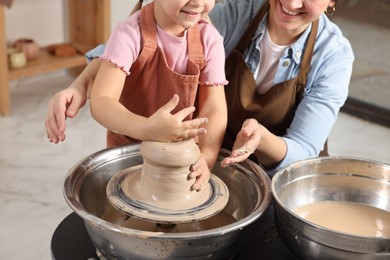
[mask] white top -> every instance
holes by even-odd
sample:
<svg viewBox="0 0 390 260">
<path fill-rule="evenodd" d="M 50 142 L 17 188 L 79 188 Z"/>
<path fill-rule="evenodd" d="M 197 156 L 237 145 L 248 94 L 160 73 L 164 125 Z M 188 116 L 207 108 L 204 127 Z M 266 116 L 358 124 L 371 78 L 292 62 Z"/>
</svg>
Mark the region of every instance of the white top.
<svg viewBox="0 0 390 260">
<path fill-rule="evenodd" d="M 288 46 L 289 45 L 278 45 L 273 42 L 270 37 L 268 29 L 265 30 L 265 35 L 260 42 L 260 49 L 267 50 L 263 52 L 255 72 L 254 77 L 256 81 L 257 91 L 260 94 L 264 94 L 274 85 L 273 81 L 275 78 L 276 72 L 278 68 L 278 63 L 280 58 Z"/>
</svg>

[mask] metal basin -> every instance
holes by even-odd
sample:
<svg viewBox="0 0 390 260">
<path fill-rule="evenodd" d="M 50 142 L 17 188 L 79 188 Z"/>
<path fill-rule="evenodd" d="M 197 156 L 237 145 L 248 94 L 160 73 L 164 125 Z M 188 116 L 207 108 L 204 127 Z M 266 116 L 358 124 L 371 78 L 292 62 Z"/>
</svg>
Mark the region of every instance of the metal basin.
<svg viewBox="0 0 390 260">
<path fill-rule="evenodd" d="M 106 186 L 111 177 L 116 173 L 131 166 L 141 165 L 143 160 L 139 152 L 139 145 L 130 145 L 105 150 L 95 153 L 76 164 L 69 172 L 64 183 L 64 195 L 67 202 L 74 212 L 83 218 L 89 235 L 94 245 L 103 256 L 110 259 L 230 259 L 237 253 L 245 231 L 245 227 L 257 220 L 268 207 L 272 199 L 270 178 L 260 167 L 248 160 L 238 165 L 224 168 L 219 167 L 219 162 L 229 153 L 225 150 L 221 150 L 218 161 L 212 171 L 217 176 L 224 181 L 229 190 L 229 200 L 227 205 L 221 212 L 207 220 L 192 223 L 190 227 L 186 226 L 179 226 L 175 232 L 150 231 L 149 226 L 154 224 L 143 221 L 123 220 L 120 213 L 109 203 L 106 194 Z M 221 221 L 227 218 L 234 221 L 227 222 Z"/>
<path fill-rule="evenodd" d="M 319 158 L 306 160 L 294 163 L 277 172 L 272 181 L 272 191 L 275 201 L 275 220 L 280 236 L 289 249 L 301 259 L 390 259 L 390 237 L 380 237 L 374 236 L 370 237 L 353 235 L 322 227 L 300 217 L 292 211 L 302 205 L 323 201 L 343 201 L 360 203 L 378 208 L 390 212 L 390 165 L 374 161 L 343 157 L 321 157 Z"/>
</svg>

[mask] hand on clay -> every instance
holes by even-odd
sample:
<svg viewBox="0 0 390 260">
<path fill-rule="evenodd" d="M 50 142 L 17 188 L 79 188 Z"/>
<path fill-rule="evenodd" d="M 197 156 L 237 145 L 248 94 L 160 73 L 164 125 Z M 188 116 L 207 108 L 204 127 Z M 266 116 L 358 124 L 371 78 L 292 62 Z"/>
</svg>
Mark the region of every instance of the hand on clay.
<svg viewBox="0 0 390 260">
<path fill-rule="evenodd" d="M 233 146 L 233 149 L 229 157 L 224 158 L 220 163 L 221 167 L 225 167 L 229 165 L 241 162 L 248 158 L 251 154 L 255 152 L 260 142 L 261 136 L 261 127 L 258 122 L 254 118 L 245 120 L 241 129 L 237 135 L 236 140 Z"/>
<path fill-rule="evenodd" d="M 74 118 L 77 114 L 80 108 L 85 106 L 87 95 L 84 87 L 71 86 L 61 91 L 56 93 L 49 101 L 48 109 L 48 113 L 46 119 L 45 124 L 47 135 L 49 142 L 57 143 L 65 140 L 66 118 Z"/>
<path fill-rule="evenodd" d="M 203 185 L 208 182 L 211 175 L 211 173 L 207 163 L 204 157 L 201 155 L 199 159 L 195 164 L 191 165 L 190 170 L 189 179 L 196 179 L 192 187 L 193 190 L 200 191 Z"/>
<path fill-rule="evenodd" d="M 207 131 L 202 125 L 206 124 L 209 120 L 206 118 L 198 118 L 186 121 L 183 121 L 186 117 L 195 111 L 195 107 L 188 107 L 181 110 L 174 114 L 170 113 L 175 109 L 179 101 L 179 97 L 176 94 L 167 104 L 162 107 L 151 116 L 147 120 L 146 124 L 149 131 L 145 134 L 148 136 L 144 140 L 150 140 L 166 142 L 183 141 L 201 135 L 205 135 Z"/>
</svg>

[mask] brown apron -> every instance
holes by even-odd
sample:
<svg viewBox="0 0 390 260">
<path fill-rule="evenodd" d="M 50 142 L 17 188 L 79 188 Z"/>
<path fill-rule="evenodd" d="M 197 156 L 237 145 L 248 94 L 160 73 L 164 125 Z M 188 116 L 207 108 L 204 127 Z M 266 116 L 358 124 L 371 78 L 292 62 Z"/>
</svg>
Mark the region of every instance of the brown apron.
<svg viewBox="0 0 390 260">
<path fill-rule="evenodd" d="M 141 25 L 141 35 L 143 42 L 143 46 L 139 56 L 131 67 L 130 74 L 126 79 L 124 87 L 119 101 L 129 110 L 133 113 L 147 117 L 151 116 L 155 112 L 164 105 L 172 98 L 174 94 L 178 94 L 179 98 L 179 103 L 173 112 L 174 113 L 189 106 L 194 106 L 198 88 L 200 71 L 203 67 L 205 63 L 202 41 L 199 29 L 197 25 L 187 30 L 187 42 L 189 57 L 187 68 L 187 75 L 182 75 L 177 73 L 170 69 L 167 63 L 163 52 L 157 43 L 157 29 L 154 16 L 154 4 L 150 3 L 141 9 L 140 21 Z M 140 141 L 135 139 L 109 131 L 107 133 L 107 147 L 112 147 L 132 143 Z"/>
<path fill-rule="evenodd" d="M 240 40 L 235 50 L 234 48 L 226 61 L 225 69 L 227 78 L 229 83 L 225 88 L 226 97 L 228 108 L 228 124 L 223 145 L 224 148 L 231 150 L 237 135 L 241 128 L 244 121 L 249 118 L 254 118 L 271 132 L 276 135 L 281 136 L 285 134 L 293 119 L 297 107 L 303 96 L 303 92 L 305 87 L 317 34 L 318 24 L 318 20 L 314 21 L 312 25 L 312 29 L 309 35 L 301 65 L 300 71 L 297 77 L 278 84 L 269 89 L 265 94 L 258 94 L 256 90 L 256 82 L 243 57 L 244 52 L 246 47 L 250 42 L 259 24 L 269 9 L 268 1 L 259 11 L 249 27 Z"/>
</svg>

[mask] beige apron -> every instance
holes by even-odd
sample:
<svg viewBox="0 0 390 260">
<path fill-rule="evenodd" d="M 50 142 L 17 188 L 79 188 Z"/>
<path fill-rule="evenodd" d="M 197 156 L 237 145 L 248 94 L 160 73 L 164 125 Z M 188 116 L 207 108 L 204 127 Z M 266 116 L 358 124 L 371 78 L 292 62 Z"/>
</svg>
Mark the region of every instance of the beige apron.
<svg viewBox="0 0 390 260">
<path fill-rule="evenodd" d="M 234 48 L 226 61 L 225 71 L 229 83 L 225 88 L 226 97 L 228 108 L 228 124 L 223 145 L 224 148 L 231 150 L 237 135 L 241 128 L 244 121 L 249 118 L 254 118 L 271 132 L 276 135 L 281 136 L 285 134 L 293 119 L 297 107 L 302 98 L 309 70 L 318 28 L 318 20 L 314 21 L 312 25 L 312 29 L 310 33 L 302 61 L 300 71 L 297 77 L 278 84 L 269 89 L 265 94 L 258 94 L 256 90 L 256 82 L 243 57 L 243 53 L 250 42 L 259 24 L 270 7 L 268 2 L 262 6 L 262 7 L 241 39 L 235 49 Z"/>
<path fill-rule="evenodd" d="M 154 5 L 152 2 L 141 9 L 140 24 L 141 22 L 141 35 L 143 42 L 143 47 L 139 56 L 130 69 L 131 74 L 126 79 L 124 88 L 119 101 L 129 110 L 136 114 L 148 117 L 150 116 L 170 100 L 174 94 L 178 94 L 179 98 L 179 103 L 173 112 L 174 113 L 189 106 L 194 106 L 198 88 L 200 71 L 203 67 L 205 63 L 203 48 L 200 32 L 197 25 L 187 30 L 187 37 L 189 57 L 187 68 L 187 75 L 182 75 L 177 73 L 170 69 L 167 63 L 163 52 L 157 44 L 157 29 L 154 17 Z M 109 131 L 107 133 L 107 147 L 112 147 L 132 143 L 140 141 L 135 139 Z"/>
</svg>

